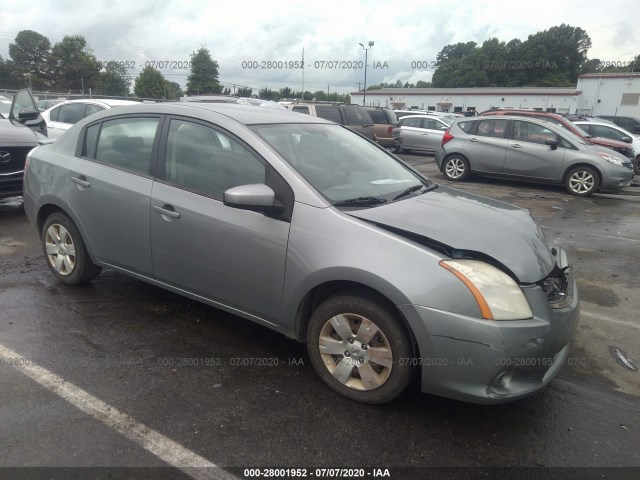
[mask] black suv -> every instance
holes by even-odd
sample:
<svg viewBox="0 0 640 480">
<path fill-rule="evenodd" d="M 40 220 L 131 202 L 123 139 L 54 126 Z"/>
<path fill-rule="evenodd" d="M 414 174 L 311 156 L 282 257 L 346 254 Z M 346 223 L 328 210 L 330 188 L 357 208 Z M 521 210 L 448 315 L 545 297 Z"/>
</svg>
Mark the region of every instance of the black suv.
<svg viewBox="0 0 640 480">
<path fill-rule="evenodd" d="M 326 102 L 305 102 L 286 105 L 288 109 L 294 112 L 303 113 L 329 120 L 343 125 L 373 141 L 375 139 L 374 132 L 373 122 L 370 115 L 363 107 L 353 104 L 342 104 Z"/>
<path fill-rule="evenodd" d="M 598 119 L 599 118 L 605 119 L 611 121 L 622 128 L 626 130 L 635 134 L 640 134 L 640 119 L 636 118 L 637 117 L 620 116 L 598 115 Z"/>
</svg>

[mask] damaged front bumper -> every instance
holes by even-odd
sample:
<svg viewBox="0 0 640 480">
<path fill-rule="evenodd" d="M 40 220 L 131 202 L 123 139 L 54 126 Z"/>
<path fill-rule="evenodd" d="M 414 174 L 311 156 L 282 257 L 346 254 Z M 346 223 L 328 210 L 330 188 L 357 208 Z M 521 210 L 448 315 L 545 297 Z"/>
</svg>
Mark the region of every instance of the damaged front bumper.
<svg viewBox="0 0 640 480">
<path fill-rule="evenodd" d="M 556 375 L 568 356 L 569 344 L 579 318 L 579 298 L 574 276 L 567 262 L 565 253 L 561 249 L 554 251 L 559 267 L 555 270 L 563 273 L 563 292 L 558 292 L 555 281 L 549 283 L 548 278 L 536 284 L 521 286 L 534 314 L 532 319 L 512 321 L 490 321 L 416 305 L 404 305 L 398 307 L 414 329 L 420 354 L 419 358 L 411 359 L 412 363 L 421 369 L 423 392 L 471 402 L 488 404 L 507 402 L 530 394 L 546 386 Z"/>
</svg>

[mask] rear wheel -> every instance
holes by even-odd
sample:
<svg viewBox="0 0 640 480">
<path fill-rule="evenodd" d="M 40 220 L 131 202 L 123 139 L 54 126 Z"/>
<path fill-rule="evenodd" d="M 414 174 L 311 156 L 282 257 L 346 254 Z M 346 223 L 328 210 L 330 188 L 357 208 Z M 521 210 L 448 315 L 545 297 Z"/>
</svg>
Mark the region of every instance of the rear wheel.
<svg viewBox="0 0 640 480">
<path fill-rule="evenodd" d="M 634 170 L 635 174 L 640 175 L 640 155 L 638 155 L 635 159 L 634 166 Z"/>
<path fill-rule="evenodd" d="M 600 178 L 597 172 L 592 168 L 584 166 L 578 167 L 571 170 L 567 176 L 565 182 L 565 186 L 569 193 L 579 196 L 588 196 L 595 192 L 599 188 L 600 182 Z"/>
<path fill-rule="evenodd" d="M 92 262 L 79 232 L 72 220 L 67 215 L 57 212 L 50 215 L 45 222 L 42 232 L 42 241 L 43 251 L 49 267 L 56 277 L 62 282 L 69 285 L 76 285 L 85 283 L 97 277 L 101 269 Z"/>
<path fill-rule="evenodd" d="M 411 358 L 412 352 L 411 343 L 408 335 L 398 319 L 376 300 L 366 295 L 348 294 L 329 298 L 315 310 L 310 320 L 307 331 L 307 346 L 312 364 L 319 375 L 327 385 L 345 397 L 365 403 L 376 404 L 387 402 L 399 395 L 407 388 L 412 376 Z"/>
<path fill-rule="evenodd" d="M 447 179 L 453 181 L 460 181 L 465 179 L 469 176 L 470 172 L 469 162 L 464 156 L 455 154 L 457 155 L 452 155 L 446 158 L 442 166 L 442 172 Z"/>
</svg>

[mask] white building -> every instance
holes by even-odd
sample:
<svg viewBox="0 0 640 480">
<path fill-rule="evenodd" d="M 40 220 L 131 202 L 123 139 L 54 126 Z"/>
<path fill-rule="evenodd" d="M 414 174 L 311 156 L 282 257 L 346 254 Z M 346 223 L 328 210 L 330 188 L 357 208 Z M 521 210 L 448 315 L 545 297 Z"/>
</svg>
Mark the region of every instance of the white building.
<svg viewBox="0 0 640 480">
<path fill-rule="evenodd" d="M 576 89 L 580 91 L 578 107 L 578 113 L 596 116 L 601 115 L 614 115 L 640 117 L 640 73 L 613 73 L 609 74 L 586 74 L 579 77 Z"/>
<path fill-rule="evenodd" d="M 578 107 L 580 95 L 580 90 L 573 88 L 517 87 L 513 88 L 505 87 L 478 87 L 474 88 L 388 88 L 376 90 L 366 90 L 366 105 L 375 106 L 382 106 L 398 109 L 410 109 L 431 110 L 447 112 L 458 112 L 470 110 L 483 111 L 494 107 L 539 109 L 545 111 L 564 113 L 574 113 Z M 363 91 L 350 93 L 352 103 L 363 105 Z"/>
</svg>

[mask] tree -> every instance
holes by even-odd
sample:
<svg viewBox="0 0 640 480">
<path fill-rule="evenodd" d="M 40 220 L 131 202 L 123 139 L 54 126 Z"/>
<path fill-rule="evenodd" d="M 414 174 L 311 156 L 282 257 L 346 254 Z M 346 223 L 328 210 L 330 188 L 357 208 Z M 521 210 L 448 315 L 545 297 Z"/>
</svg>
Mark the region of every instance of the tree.
<svg viewBox="0 0 640 480">
<path fill-rule="evenodd" d="M 22 75 L 29 75 L 32 88 L 45 88 L 48 82 L 48 61 L 51 48 L 51 44 L 48 38 L 32 30 L 22 30 L 16 36 L 14 42 L 9 45 L 9 54 L 12 60 L 12 65 L 18 77 Z"/>
<path fill-rule="evenodd" d="M 183 97 L 183 92 L 180 85 L 176 82 L 173 82 L 166 80 L 164 82 L 164 89 L 165 93 L 164 97 L 168 100 L 179 100 L 182 95 Z"/>
<path fill-rule="evenodd" d="M 100 75 L 101 66 L 87 44 L 86 40 L 82 36 L 74 35 L 72 36 L 66 36 L 59 42 L 53 46 L 49 59 L 49 63 L 52 74 L 52 83 L 49 88 L 60 90 L 74 90 L 85 91 L 91 88 L 95 89 L 100 87 L 101 78 Z"/>
<path fill-rule="evenodd" d="M 431 88 L 431 82 L 427 82 L 420 80 L 416 82 L 416 88 Z"/>
<path fill-rule="evenodd" d="M 24 85 L 28 85 L 28 78 L 19 78 L 21 77 L 16 70 L 16 68 L 13 61 L 9 60 L 4 60 L 0 55 L 0 84 L 3 88 L 12 89 L 16 89 L 20 88 Z"/>
<path fill-rule="evenodd" d="M 134 92 L 137 97 L 144 98 L 152 98 L 156 99 L 165 98 L 165 80 L 160 71 L 150 66 L 146 66 L 135 80 L 134 85 Z"/>
<path fill-rule="evenodd" d="M 126 68 L 122 64 L 115 62 L 109 62 L 104 71 L 100 73 L 101 77 L 102 89 L 104 95 L 113 96 L 126 96 L 130 94 L 131 81 L 127 74 Z"/>
<path fill-rule="evenodd" d="M 272 90 L 267 87 L 263 87 L 265 88 L 260 89 L 258 93 L 258 98 L 266 100 L 273 100 L 275 101 L 279 99 L 278 94 L 278 92 Z"/>
<path fill-rule="evenodd" d="M 249 87 L 239 87 L 236 92 L 236 95 L 243 97 L 251 97 L 253 89 Z"/>
<path fill-rule="evenodd" d="M 187 79 L 187 95 L 221 94 L 222 88 L 218 81 L 218 63 L 212 59 L 208 49 L 203 46 L 197 51 L 191 54 L 191 72 Z"/>
</svg>

